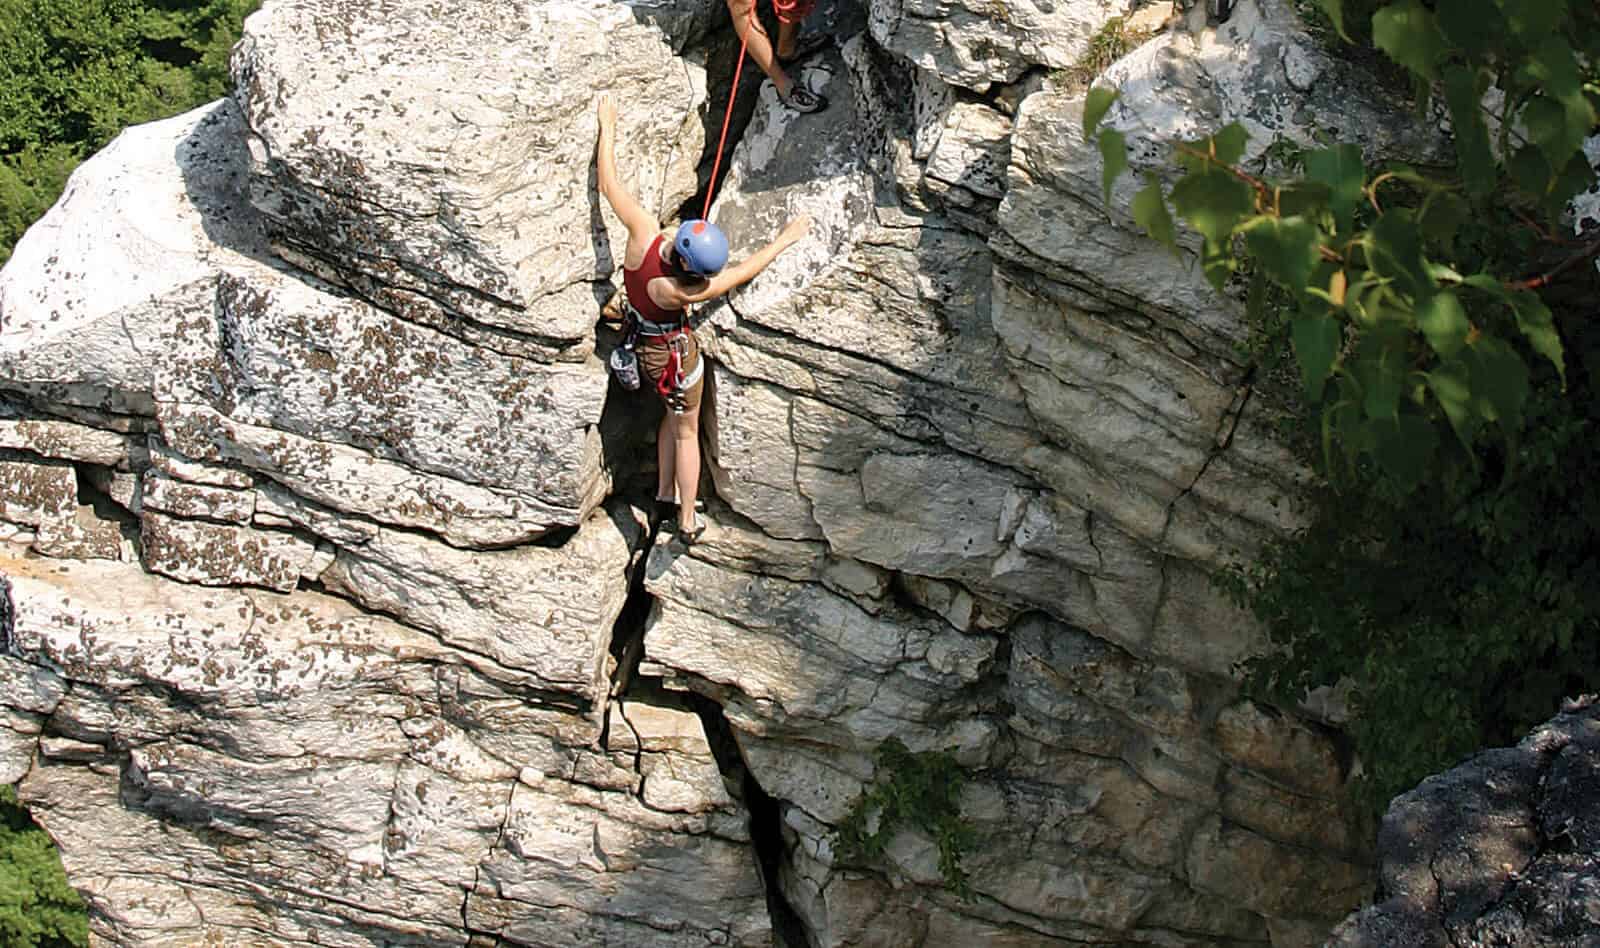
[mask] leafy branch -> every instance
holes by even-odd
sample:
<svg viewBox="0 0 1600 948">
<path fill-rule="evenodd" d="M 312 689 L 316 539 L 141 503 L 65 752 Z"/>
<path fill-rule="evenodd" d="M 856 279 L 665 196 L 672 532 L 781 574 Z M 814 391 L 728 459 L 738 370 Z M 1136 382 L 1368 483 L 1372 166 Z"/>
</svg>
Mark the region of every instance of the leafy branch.
<svg viewBox="0 0 1600 948">
<path fill-rule="evenodd" d="M 1183 173 L 1168 191 L 1152 176 L 1132 200 L 1132 217 L 1156 240 L 1177 251 L 1176 217 L 1200 235 L 1204 275 L 1220 290 L 1243 267 L 1260 274 L 1251 295 L 1276 287 L 1292 311 L 1290 336 L 1308 404 L 1319 414 L 1324 470 L 1359 470 L 1365 461 L 1408 490 L 1420 485 L 1439 462 L 1473 461 L 1483 437 L 1515 438 L 1531 383 L 1523 346 L 1565 375 L 1562 344 L 1550 310 L 1534 291 L 1600 250 L 1589 246 L 1538 277 L 1522 279 L 1495 274 L 1482 259 L 1466 267 L 1456 236 L 1464 221 L 1490 203 L 1506 203 L 1524 218 L 1551 217 L 1595 178 L 1581 147 L 1597 123 L 1583 68 L 1600 50 L 1575 49 L 1559 27 L 1598 26 L 1592 6 L 1542 3 L 1540 14 L 1513 0 L 1476 0 L 1470 3 L 1494 30 L 1466 30 L 1455 15 L 1442 18 L 1416 0 L 1400 0 L 1378 9 L 1372 18 L 1373 43 L 1413 75 L 1420 90 L 1441 89 L 1455 124 L 1459 178 L 1449 180 L 1400 165 L 1368 170 L 1358 147 L 1348 143 L 1302 153 L 1303 177 L 1270 181 L 1240 167 L 1249 139 L 1238 123 L 1196 140 L 1172 142 L 1172 158 Z M 1096 139 L 1104 160 L 1103 186 L 1108 203 L 1115 180 L 1128 169 L 1123 132 L 1100 126 L 1119 93 L 1099 87 L 1087 94 L 1083 134 Z M 1506 155 L 1492 150 L 1482 109 L 1490 81 L 1502 81 L 1500 126 L 1525 128 L 1528 143 Z M 1347 33 L 1340 0 L 1318 0 L 1340 34 Z M 1451 434 L 1462 450 L 1445 452 Z"/>
<path fill-rule="evenodd" d="M 1600 382 L 1600 327 L 1560 301 L 1592 298 L 1600 240 L 1564 236 L 1563 212 L 1596 178 L 1582 147 L 1600 125 L 1600 5 L 1588 0 L 1307 0 L 1340 37 L 1370 42 L 1410 81 L 1419 110 L 1438 98 L 1451 119 L 1456 161 L 1450 170 L 1370 163 L 1354 143 L 1296 152 L 1280 177 L 1241 167 L 1250 143 L 1238 124 L 1170 146 L 1174 175 L 1146 175 L 1128 210 L 1149 236 L 1178 253 L 1180 221 L 1198 241 L 1203 274 L 1219 290 L 1248 275 L 1247 313 L 1262 359 L 1293 358 L 1303 410 L 1294 439 L 1326 477 L 1310 498 L 1316 517 L 1294 539 L 1268 545 L 1254 565 L 1224 574 L 1223 586 L 1264 621 L 1277 649 L 1250 662 L 1250 683 L 1258 693 L 1292 704 L 1310 687 L 1347 681 L 1357 716 L 1349 728 L 1369 776 L 1364 793 L 1374 803 L 1486 742 L 1500 742 L 1550 714 L 1565 689 L 1592 689 L 1600 641 L 1600 569 L 1588 551 L 1600 513 L 1600 486 L 1570 475 L 1600 462 L 1591 430 Z M 1123 130 L 1102 126 L 1119 94 L 1097 87 L 1084 100 L 1084 136 L 1098 145 L 1106 204 L 1129 164 Z"/>
</svg>

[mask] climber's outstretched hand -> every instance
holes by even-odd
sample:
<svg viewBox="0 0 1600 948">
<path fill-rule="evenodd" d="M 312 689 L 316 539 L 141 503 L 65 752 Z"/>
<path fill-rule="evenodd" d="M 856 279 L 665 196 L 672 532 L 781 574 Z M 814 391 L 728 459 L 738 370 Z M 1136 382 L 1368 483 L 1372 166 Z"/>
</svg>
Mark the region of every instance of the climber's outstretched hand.
<svg viewBox="0 0 1600 948">
<path fill-rule="evenodd" d="M 659 230 L 659 222 L 642 207 L 637 200 L 621 182 L 617 174 L 615 156 L 615 140 L 616 108 L 610 93 L 602 93 L 596 103 L 596 112 L 599 128 L 597 147 L 597 177 L 598 189 L 629 232 L 629 244 L 625 259 L 634 261 L 635 267 Z"/>
<path fill-rule="evenodd" d="M 791 246 L 799 241 L 808 234 L 811 224 L 811 219 L 808 215 L 802 214 L 789 222 L 780 233 L 777 240 L 785 248 Z"/>
</svg>

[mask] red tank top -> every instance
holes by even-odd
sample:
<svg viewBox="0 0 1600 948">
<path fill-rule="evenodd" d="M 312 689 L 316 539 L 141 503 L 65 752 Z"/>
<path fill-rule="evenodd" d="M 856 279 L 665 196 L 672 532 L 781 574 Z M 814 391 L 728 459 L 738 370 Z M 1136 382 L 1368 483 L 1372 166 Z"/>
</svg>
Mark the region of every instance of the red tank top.
<svg viewBox="0 0 1600 948">
<path fill-rule="evenodd" d="M 666 266 L 660 255 L 660 246 L 664 235 L 658 235 L 649 247 L 640 266 L 636 269 L 623 271 L 625 291 L 629 302 L 643 319 L 657 323 L 676 323 L 684 316 L 682 309 L 664 309 L 656 304 L 647 291 L 648 284 L 653 279 L 667 275 Z"/>
</svg>

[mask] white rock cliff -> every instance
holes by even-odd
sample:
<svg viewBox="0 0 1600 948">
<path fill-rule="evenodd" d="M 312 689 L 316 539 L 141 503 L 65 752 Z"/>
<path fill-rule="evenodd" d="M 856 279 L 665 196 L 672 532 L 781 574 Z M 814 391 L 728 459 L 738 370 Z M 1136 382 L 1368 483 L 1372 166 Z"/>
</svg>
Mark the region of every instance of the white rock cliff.
<svg viewBox="0 0 1600 948">
<path fill-rule="evenodd" d="M 1371 851 L 1339 803 L 1349 764 L 1331 728 L 1242 698 L 1234 666 L 1264 643 L 1208 579 L 1225 562 L 1294 527 L 1301 470 L 1271 436 L 1274 409 L 1237 353 L 1243 314 L 1183 260 L 1140 238 L 1120 200 L 1101 202 L 1097 153 L 1079 134 L 1082 95 L 1052 78 L 1123 5 L 1090 0 L 1007 8 L 885 0 L 823 9 L 838 42 L 801 72 L 835 104 L 819 116 L 793 116 L 761 85 L 711 215 L 746 252 L 796 213 L 814 216 L 812 234 L 755 281 L 705 313 L 712 529 L 691 549 L 658 536 L 646 511 L 654 404 L 609 385 L 595 348 L 598 308 L 616 282 L 624 231 L 594 191 L 592 102 L 607 89 L 619 101 L 622 175 L 664 221 L 695 193 L 728 85 L 703 67 L 726 31 L 719 4 L 481 0 L 441 20 L 431 3 L 268 0 L 234 54 L 235 97 L 125 134 L 82 167 L 0 276 L 0 773 L 55 839 L 104 944 L 959 946 L 1316 944 L 1372 887 Z M 1426 154 L 1433 139 L 1363 101 L 1367 86 L 1302 32 L 1283 0 L 1243 0 L 1220 28 L 1178 20 L 1113 69 L 1138 168 L 1161 169 L 1150 138 L 1244 121 L 1257 155 L 1277 136 L 1309 142 L 1320 124 L 1358 122 L 1371 152 Z M 846 860 L 835 831 L 875 779 L 875 751 L 889 738 L 962 764 L 971 899 L 947 892 L 928 833 L 905 826 L 879 861 Z"/>
</svg>

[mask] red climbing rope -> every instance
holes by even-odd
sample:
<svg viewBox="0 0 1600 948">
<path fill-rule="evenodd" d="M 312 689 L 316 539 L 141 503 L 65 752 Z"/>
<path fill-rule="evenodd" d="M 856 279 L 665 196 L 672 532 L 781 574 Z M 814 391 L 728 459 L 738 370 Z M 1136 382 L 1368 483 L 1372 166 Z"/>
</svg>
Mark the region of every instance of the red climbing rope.
<svg viewBox="0 0 1600 948">
<path fill-rule="evenodd" d="M 747 38 L 750 32 L 746 31 L 745 35 L 746 39 L 741 41 L 741 47 L 737 63 L 732 87 L 730 92 L 712 173 L 709 181 L 702 215 L 703 219 L 709 219 L 709 213 L 716 191 L 719 172 L 727 135 L 730 126 L 732 113 L 739 87 L 743 63 L 746 57 Z M 754 4 L 751 6 L 751 20 L 754 21 Z M 759 28 L 753 21 L 750 28 Z"/>
</svg>

